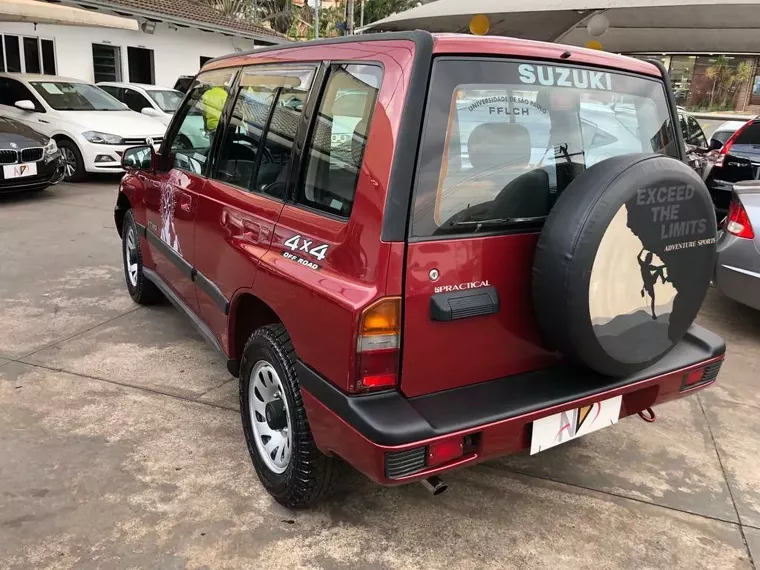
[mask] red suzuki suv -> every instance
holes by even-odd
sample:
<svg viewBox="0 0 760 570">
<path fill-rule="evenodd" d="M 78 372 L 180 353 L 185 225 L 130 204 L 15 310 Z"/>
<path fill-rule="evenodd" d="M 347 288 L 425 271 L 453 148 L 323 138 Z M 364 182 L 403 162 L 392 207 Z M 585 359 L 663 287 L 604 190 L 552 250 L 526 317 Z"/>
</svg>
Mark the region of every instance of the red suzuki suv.
<svg viewBox="0 0 760 570">
<path fill-rule="evenodd" d="M 503 38 L 413 33 L 348 37 L 269 48 L 213 60 L 196 76 L 158 151 L 149 145 L 128 150 L 115 211 L 129 293 L 136 303 L 149 304 L 166 297 L 188 315 L 202 335 L 226 358 L 229 371 L 239 378 L 243 430 L 254 467 L 266 489 L 282 504 L 294 507 L 312 505 L 340 479 L 338 467 L 344 461 L 383 485 L 425 480 L 435 492 L 444 489 L 437 473 L 526 449 L 536 453 L 639 413 L 650 418 L 651 406 L 686 395 L 715 382 L 726 349 L 722 340 L 693 322 L 706 293 L 714 263 L 716 224 L 710 197 L 701 179 L 683 163 L 684 146 L 666 73 L 658 64 L 572 47 Z"/>
</svg>

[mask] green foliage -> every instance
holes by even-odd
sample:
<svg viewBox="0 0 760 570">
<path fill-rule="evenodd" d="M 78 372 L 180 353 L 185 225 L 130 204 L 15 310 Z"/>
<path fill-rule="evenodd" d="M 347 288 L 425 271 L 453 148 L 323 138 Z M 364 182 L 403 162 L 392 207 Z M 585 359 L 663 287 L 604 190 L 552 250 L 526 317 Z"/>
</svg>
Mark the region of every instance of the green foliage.
<svg viewBox="0 0 760 570">
<path fill-rule="evenodd" d="M 735 67 L 731 67 L 729 60 L 725 55 L 720 55 L 716 59 L 714 64 L 706 69 L 705 76 L 712 81 L 712 86 L 709 99 L 700 101 L 700 106 L 710 110 L 729 110 L 734 108 L 735 98 L 737 94 L 752 78 L 753 69 L 751 63 L 746 60 L 742 61 Z"/>
</svg>

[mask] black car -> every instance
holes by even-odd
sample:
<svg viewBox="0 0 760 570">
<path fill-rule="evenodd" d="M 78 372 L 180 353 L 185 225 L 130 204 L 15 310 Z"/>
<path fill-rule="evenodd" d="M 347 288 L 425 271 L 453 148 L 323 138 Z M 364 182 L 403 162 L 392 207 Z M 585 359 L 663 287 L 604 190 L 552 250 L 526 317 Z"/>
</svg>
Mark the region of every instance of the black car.
<svg viewBox="0 0 760 570">
<path fill-rule="evenodd" d="M 719 221 L 726 215 L 735 183 L 745 181 L 760 180 L 760 117 L 749 121 L 723 144 L 714 138 L 711 142 L 711 149 L 717 154 L 708 165 L 705 172 L 705 180 L 715 205 Z"/>
<path fill-rule="evenodd" d="M 0 192 L 8 192 L 26 190 L 42 190 L 61 181 L 64 174 L 62 158 L 55 141 L 18 121 L 5 117 L 0 117 Z"/>
</svg>

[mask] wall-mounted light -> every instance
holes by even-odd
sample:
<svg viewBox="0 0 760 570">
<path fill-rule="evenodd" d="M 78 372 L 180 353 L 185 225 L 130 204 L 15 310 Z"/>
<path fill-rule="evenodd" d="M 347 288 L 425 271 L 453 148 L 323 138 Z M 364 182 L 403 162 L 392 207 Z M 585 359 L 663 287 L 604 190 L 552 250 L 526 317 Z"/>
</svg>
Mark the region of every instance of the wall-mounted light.
<svg viewBox="0 0 760 570">
<path fill-rule="evenodd" d="M 145 33 L 150 34 L 154 34 L 156 27 L 156 22 L 154 21 L 148 20 L 144 20 L 140 25 L 141 30 Z"/>
</svg>

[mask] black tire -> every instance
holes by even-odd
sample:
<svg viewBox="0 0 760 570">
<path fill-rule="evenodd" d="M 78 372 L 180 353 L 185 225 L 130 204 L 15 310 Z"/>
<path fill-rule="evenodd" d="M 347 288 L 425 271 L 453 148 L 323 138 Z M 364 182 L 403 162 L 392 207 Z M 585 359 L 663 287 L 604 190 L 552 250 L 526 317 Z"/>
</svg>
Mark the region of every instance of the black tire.
<svg viewBox="0 0 760 570">
<path fill-rule="evenodd" d="M 69 175 L 64 174 L 64 182 L 79 182 L 85 180 L 86 174 L 83 158 L 80 151 L 75 143 L 69 140 L 64 139 L 57 142 L 58 146 L 64 154 L 64 160 L 66 160 L 66 155 L 69 154 L 74 162 L 73 167 L 73 172 Z M 65 165 L 63 169 L 67 169 Z"/>
<path fill-rule="evenodd" d="M 133 301 L 141 305 L 152 305 L 160 302 L 164 299 L 163 295 L 156 285 L 144 276 L 142 257 L 138 232 L 132 211 L 128 210 L 124 216 L 122 232 L 122 255 L 125 278 L 129 294 Z M 134 284 L 130 277 L 127 258 L 128 241 L 131 234 L 134 239 L 134 255 L 136 259 L 137 269 L 136 281 Z"/>
<path fill-rule="evenodd" d="M 333 491 L 340 478 L 341 462 L 336 458 L 326 456 L 317 449 L 313 439 L 301 395 L 299 383 L 294 366 L 295 354 L 289 335 L 282 324 L 264 326 L 255 331 L 246 343 L 241 361 L 239 378 L 240 394 L 240 409 L 244 434 L 251 459 L 259 479 L 267 491 L 281 504 L 289 508 L 306 508 L 315 504 Z M 280 378 L 290 415 L 290 422 L 293 440 L 290 460 L 283 473 L 277 473 L 269 468 L 259 453 L 252 427 L 249 406 L 249 378 L 256 363 L 262 360 L 272 365 Z"/>
<path fill-rule="evenodd" d="M 709 193 L 700 177 L 682 162 L 659 155 L 622 155 L 600 162 L 578 176 L 562 194 L 551 211 L 538 242 L 533 271 L 534 307 L 541 330 L 548 343 L 572 359 L 606 375 L 623 376 L 643 369 L 660 359 L 681 340 L 696 317 L 708 289 L 714 266 L 716 233 L 715 215 Z"/>
</svg>

